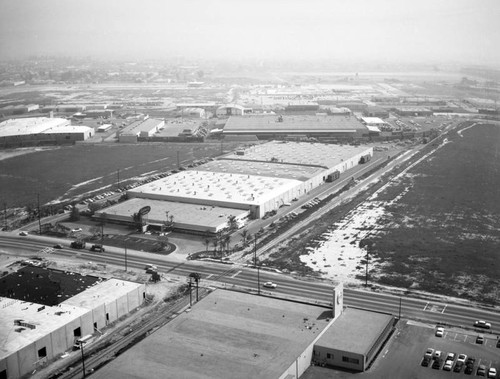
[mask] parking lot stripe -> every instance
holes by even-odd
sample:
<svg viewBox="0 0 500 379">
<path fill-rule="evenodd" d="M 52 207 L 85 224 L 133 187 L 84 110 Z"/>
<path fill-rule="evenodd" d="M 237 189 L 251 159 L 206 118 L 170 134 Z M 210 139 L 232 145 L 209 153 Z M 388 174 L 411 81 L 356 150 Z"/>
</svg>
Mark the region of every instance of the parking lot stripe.
<svg viewBox="0 0 500 379">
<path fill-rule="evenodd" d="M 426 305 L 425 305 L 423 310 L 426 311 L 427 309 L 428 304 L 429 306 L 429 302 L 427 302 Z"/>
<path fill-rule="evenodd" d="M 445 311 L 447 306 L 446 304 L 441 312 L 443 314 Z"/>
</svg>

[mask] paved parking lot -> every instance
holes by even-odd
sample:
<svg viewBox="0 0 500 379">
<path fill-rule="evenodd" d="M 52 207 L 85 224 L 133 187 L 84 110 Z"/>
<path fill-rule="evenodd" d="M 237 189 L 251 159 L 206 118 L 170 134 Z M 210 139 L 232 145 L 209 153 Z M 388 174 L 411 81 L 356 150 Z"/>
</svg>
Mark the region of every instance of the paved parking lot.
<svg viewBox="0 0 500 379">
<path fill-rule="evenodd" d="M 379 379 L 388 378 L 416 378 L 420 379 L 435 378 L 461 378 L 476 377 L 476 371 L 479 364 L 485 365 L 487 369 L 492 366 L 500 371 L 500 348 L 496 348 L 497 335 L 489 334 L 484 334 L 485 343 L 481 345 L 476 343 L 477 332 L 459 329 L 446 329 L 442 337 L 435 337 L 435 331 L 436 325 L 426 324 L 403 320 L 397 325 L 397 330 L 382 350 L 371 368 L 363 373 L 355 373 L 335 370 L 316 366 L 308 369 L 304 375 L 304 379 L 350 378 L 354 375 L 358 377 Z M 443 359 L 450 352 L 475 357 L 474 369 L 471 375 L 465 374 L 463 367 L 460 373 L 443 371 L 444 359 L 439 369 L 432 369 L 430 364 L 427 368 L 420 365 L 427 347 L 442 351 Z"/>
</svg>

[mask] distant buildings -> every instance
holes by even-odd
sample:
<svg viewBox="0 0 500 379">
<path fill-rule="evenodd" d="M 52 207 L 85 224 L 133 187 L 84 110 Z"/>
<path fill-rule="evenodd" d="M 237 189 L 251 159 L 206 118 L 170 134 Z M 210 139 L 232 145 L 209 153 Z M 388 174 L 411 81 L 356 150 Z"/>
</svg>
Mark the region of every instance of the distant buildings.
<svg viewBox="0 0 500 379">
<path fill-rule="evenodd" d="M 165 124 L 165 120 L 153 119 L 149 118 L 145 120 L 139 120 L 132 123 L 122 130 L 119 134 L 119 142 L 136 143 L 139 137 L 150 137 L 152 136 L 163 128 Z"/>
<path fill-rule="evenodd" d="M 64 144 L 73 143 L 86 140 L 94 135 L 94 129 L 86 126 L 77 126 L 71 125 L 70 121 L 62 118 L 52 118 L 38 117 L 36 118 L 28 118 L 10 119 L 0 123 L 0 146 L 7 147 L 35 146 L 42 144 Z"/>
</svg>

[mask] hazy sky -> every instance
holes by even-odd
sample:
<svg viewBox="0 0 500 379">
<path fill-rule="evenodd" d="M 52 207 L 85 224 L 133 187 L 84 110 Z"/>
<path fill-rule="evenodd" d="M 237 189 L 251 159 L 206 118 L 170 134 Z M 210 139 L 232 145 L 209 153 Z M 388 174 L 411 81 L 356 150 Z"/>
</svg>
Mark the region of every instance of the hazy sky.
<svg viewBox="0 0 500 379">
<path fill-rule="evenodd" d="M 183 55 L 188 57 L 254 59 L 294 58 L 298 59 L 325 58 L 334 60 L 448 62 L 500 64 L 500 0 L 0 0 L 0 57 L 14 58 L 32 55 L 86 55 L 123 58 L 155 57 L 159 58 Z"/>
</svg>

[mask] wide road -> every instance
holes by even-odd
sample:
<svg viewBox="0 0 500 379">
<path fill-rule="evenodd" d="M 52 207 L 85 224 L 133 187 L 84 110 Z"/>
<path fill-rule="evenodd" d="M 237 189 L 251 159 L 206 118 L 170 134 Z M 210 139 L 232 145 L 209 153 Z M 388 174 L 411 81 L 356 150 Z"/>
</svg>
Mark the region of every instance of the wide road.
<svg viewBox="0 0 500 379">
<path fill-rule="evenodd" d="M 237 288 L 242 290 L 328 306 L 333 300 L 331 283 L 313 279 L 298 280 L 287 275 L 266 270 L 258 270 L 249 267 L 211 262 L 189 261 L 181 262 L 169 261 L 167 256 L 136 251 L 127 250 L 127 268 L 144 269 L 146 264 L 155 264 L 165 279 L 186 280 L 190 273 L 197 272 L 201 275 L 202 284 L 217 287 Z M 345 288 L 344 293 L 344 305 L 380 312 L 388 313 L 406 318 L 432 323 L 439 323 L 472 328 L 475 320 L 486 320 L 493 323 L 492 333 L 500 333 L 500 312 L 491 309 L 456 304 L 441 300 L 428 300 L 365 290 L 351 289 Z M 76 260 L 90 261 L 99 264 L 125 267 L 125 254 L 123 249 L 107 247 L 105 253 L 94 253 L 87 250 L 78 250 L 67 248 L 52 250 L 51 246 L 61 241 L 56 239 L 36 236 L 23 237 L 5 232 L 0 232 L 0 249 L 3 255 L 21 253 L 27 257 L 31 255 L 44 256 L 49 259 L 51 254 L 67 257 L 72 257 Z M 262 284 L 268 280 L 278 284 L 276 289 L 263 288 Z"/>
</svg>

